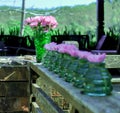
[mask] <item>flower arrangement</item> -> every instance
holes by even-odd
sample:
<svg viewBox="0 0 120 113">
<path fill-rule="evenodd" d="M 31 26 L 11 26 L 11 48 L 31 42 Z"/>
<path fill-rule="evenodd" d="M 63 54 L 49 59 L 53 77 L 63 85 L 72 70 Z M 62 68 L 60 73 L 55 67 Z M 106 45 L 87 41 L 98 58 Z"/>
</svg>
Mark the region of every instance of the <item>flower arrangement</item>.
<svg viewBox="0 0 120 113">
<path fill-rule="evenodd" d="M 80 51 L 75 45 L 69 44 L 57 44 L 54 42 L 52 42 L 48 44 L 44 44 L 46 45 L 44 46 L 47 51 L 46 55 L 44 56 L 46 56 L 43 60 L 43 65 L 50 69 L 51 71 L 55 71 L 57 68 L 57 73 L 62 73 L 59 71 L 63 71 L 64 69 L 65 68 L 61 69 L 63 64 L 63 68 L 66 64 L 66 63 L 70 62 L 68 67 L 66 68 L 70 67 L 70 65 L 75 65 L 80 65 L 78 66 L 77 66 L 76 69 L 77 70 L 77 67 L 79 67 L 80 69 L 83 63 L 83 65 L 85 65 L 89 63 L 87 62 L 92 63 L 103 63 L 105 58 L 106 58 L 106 54 L 104 54 L 106 53 L 97 55 L 90 53 L 92 52 L 84 51 Z M 79 64 L 77 63 L 75 64 L 76 60 L 78 60 L 76 61 L 80 63 Z M 72 67 L 74 68 L 76 67 L 74 66 Z M 68 60 L 69 58 L 69 62 Z M 71 69 L 70 70 L 71 72 Z"/>
<path fill-rule="evenodd" d="M 106 56 L 106 54 L 105 53 L 101 54 L 97 54 L 97 55 L 87 51 L 82 51 L 78 49 L 75 45 L 65 44 L 57 44 L 53 42 L 49 43 L 44 46 L 46 50 L 47 50 L 49 54 L 46 55 L 47 57 L 48 58 L 43 60 L 43 66 L 46 62 L 45 61 L 47 60 L 53 62 L 48 62 L 46 63 L 48 63 L 46 67 L 52 71 L 56 72 L 57 69 L 57 74 L 61 77 L 66 81 L 72 83 L 74 87 L 82 88 L 83 93 L 84 93 L 91 96 L 101 96 L 110 95 L 112 90 L 111 80 L 111 76 L 107 69 L 105 67 L 105 63 L 104 63 Z"/>
<path fill-rule="evenodd" d="M 80 59 L 85 59 L 89 61 L 89 62 L 93 62 L 96 63 L 94 62 L 99 63 L 104 62 L 105 58 L 106 58 L 106 54 L 105 53 L 101 54 L 96 54 L 98 55 L 94 54 L 90 53 L 92 52 L 84 51 L 80 51 L 75 45 L 69 44 L 57 44 L 53 42 L 48 44 L 47 44 L 43 47 L 46 47 L 44 48 L 50 51 L 56 51 L 62 54 L 67 54 L 73 57 L 76 57 Z"/>
<path fill-rule="evenodd" d="M 48 32 L 50 30 L 56 28 L 58 24 L 56 20 L 53 16 L 37 16 L 33 17 L 30 17 L 25 20 L 25 25 L 29 25 L 32 29 L 36 31 L 42 32 L 45 33 L 43 32 Z"/>
<path fill-rule="evenodd" d="M 34 39 L 36 40 L 34 40 L 36 51 L 36 56 L 37 62 L 41 62 L 43 56 L 45 52 L 44 45 L 48 43 L 50 43 L 51 39 L 50 41 L 51 32 L 49 32 L 56 28 L 58 24 L 56 20 L 53 16 L 36 16 L 34 17 L 28 17 L 27 20 L 26 18 L 24 23 L 26 26 L 30 26 L 34 33 Z"/>
</svg>

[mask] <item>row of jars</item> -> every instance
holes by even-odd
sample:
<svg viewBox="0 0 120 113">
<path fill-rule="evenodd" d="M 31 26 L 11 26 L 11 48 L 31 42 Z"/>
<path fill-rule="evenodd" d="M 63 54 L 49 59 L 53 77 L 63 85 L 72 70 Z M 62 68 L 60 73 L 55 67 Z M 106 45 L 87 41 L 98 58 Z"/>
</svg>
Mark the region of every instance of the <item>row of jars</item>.
<svg viewBox="0 0 120 113">
<path fill-rule="evenodd" d="M 110 95 L 112 91 L 112 87 L 111 80 L 112 76 L 111 75 L 105 67 L 105 63 L 93 63 L 89 62 L 85 59 L 79 59 L 75 57 L 73 57 L 67 54 L 62 54 L 58 52 L 54 51 L 47 51 L 46 54 L 43 59 L 42 62 L 44 66 L 44 67 L 48 68 L 48 70 L 53 72 L 57 74 L 58 76 L 62 78 L 67 82 L 69 82 L 73 84 L 73 86 L 77 87 L 77 88 L 81 89 L 81 92 L 88 95 L 93 96 L 103 96 Z"/>
</svg>

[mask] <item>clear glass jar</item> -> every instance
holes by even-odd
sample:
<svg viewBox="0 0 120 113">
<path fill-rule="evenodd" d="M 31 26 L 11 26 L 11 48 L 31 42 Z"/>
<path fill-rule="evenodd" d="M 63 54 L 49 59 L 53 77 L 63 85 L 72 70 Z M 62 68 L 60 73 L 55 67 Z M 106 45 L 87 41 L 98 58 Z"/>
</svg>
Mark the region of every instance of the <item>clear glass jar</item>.
<svg viewBox="0 0 120 113">
<path fill-rule="evenodd" d="M 53 65 L 53 60 L 55 59 L 56 51 L 47 51 L 44 56 L 42 60 L 43 66 L 47 68 L 51 71 L 53 70 L 52 67 L 53 69 L 52 63 Z"/>
<path fill-rule="evenodd" d="M 50 60 L 50 64 L 49 68 L 50 66 L 49 70 L 55 72 L 56 69 L 58 65 L 58 60 L 60 59 L 59 56 L 60 58 L 60 53 L 56 51 L 51 52 L 53 53 L 51 58 L 48 60 Z"/>
<path fill-rule="evenodd" d="M 45 54 L 42 59 L 42 62 L 43 66 L 47 68 L 49 65 L 49 60 L 51 56 L 52 52 L 53 51 L 46 50 Z"/>
<path fill-rule="evenodd" d="M 72 81 L 73 85 L 74 86 L 78 88 L 82 88 L 84 84 L 85 80 L 85 75 L 88 69 L 88 61 L 85 59 L 78 59 L 78 66 L 76 70 L 75 74 Z"/>
<path fill-rule="evenodd" d="M 66 75 L 67 69 L 68 71 L 68 66 L 70 65 L 71 59 L 70 55 L 66 54 L 63 54 L 61 61 L 62 59 L 62 61 L 60 69 L 59 76 L 60 77 L 64 78 Z"/>
<path fill-rule="evenodd" d="M 70 60 L 69 64 L 65 73 L 64 80 L 68 82 L 71 82 L 71 84 L 76 73 L 77 68 L 79 63 L 78 60 L 78 58 L 74 57 L 70 57 Z"/>
<path fill-rule="evenodd" d="M 59 75 L 60 72 L 60 69 L 61 69 L 62 59 L 63 58 L 63 54 L 61 54 L 61 53 L 57 52 L 56 56 L 54 57 L 54 62 L 52 60 L 51 65 L 52 65 L 52 63 L 54 64 L 54 69 L 53 70 L 53 72 Z M 55 57 L 56 57 L 56 58 Z"/>
<path fill-rule="evenodd" d="M 111 75 L 105 67 L 105 63 L 93 63 L 89 62 L 88 67 L 88 71 L 86 73 L 85 77 L 85 81 L 83 93 L 91 96 L 103 96 L 110 95 L 112 90 L 112 86 L 111 81 L 112 77 Z"/>
</svg>

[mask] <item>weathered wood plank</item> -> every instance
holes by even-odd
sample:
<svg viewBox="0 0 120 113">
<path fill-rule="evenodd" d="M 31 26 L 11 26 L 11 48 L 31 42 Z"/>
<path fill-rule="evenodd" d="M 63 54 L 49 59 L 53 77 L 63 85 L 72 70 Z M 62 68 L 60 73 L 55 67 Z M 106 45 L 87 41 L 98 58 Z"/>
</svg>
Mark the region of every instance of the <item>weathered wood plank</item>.
<svg viewBox="0 0 120 113">
<path fill-rule="evenodd" d="M 40 108 L 37 104 L 36 102 L 32 102 L 32 113 L 43 113 Z"/>
<path fill-rule="evenodd" d="M 3 113 L 8 112 L 6 113 L 10 112 L 13 112 L 24 111 L 23 107 L 28 107 L 29 109 L 29 97 L 0 97 L 0 112 L 5 112 Z"/>
<path fill-rule="evenodd" d="M 2 63 L 1 65 L 0 63 L 0 113 L 6 113 L 4 112 L 9 113 L 9 112 L 12 113 L 28 113 L 29 111 L 30 99 L 29 95 L 30 97 L 30 76 L 29 67 L 26 65 L 11 65 Z"/>
<path fill-rule="evenodd" d="M 47 83 L 45 79 L 42 79 L 42 77 L 40 77 L 36 80 L 36 84 L 50 97 L 51 97 L 52 100 L 65 112 L 67 112 L 65 111 L 69 112 L 71 108 L 70 102 L 69 104 L 66 99 L 57 91 L 58 90 L 51 86 L 51 85 L 48 81 Z"/>
<path fill-rule="evenodd" d="M 41 110 L 45 113 L 65 113 L 61 110 L 63 109 L 61 109 L 53 102 L 51 98 L 46 95 L 37 84 L 33 84 L 32 87 L 33 94 L 36 98 L 36 101 L 38 105 L 39 105 Z"/>
<path fill-rule="evenodd" d="M 112 78 L 111 82 L 114 83 L 116 83 L 120 84 L 120 78 Z"/>
<path fill-rule="evenodd" d="M 6 113 L 28 113 L 29 112 L 23 111 L 15 111 L 11 112 L 11 111 Z M 1 113 L 5 113 L 7 112 L 0 112 Z"/>
<path fill-rule="evenodd" d="M 114 88 L 111 96 L 101 97 L 92 97 L 85 95 L 84 95 L 80 93 L 80 89 L 78 89 L 72 86 L 72 84 L 66 82 L 60 78 L 55 74 L 52 72 L 50 72 L 45 68 L 41 66 L 43 65 L 31 63 L 30 65 L 31 69 L 35 71 L 42 79 L 46 80 L 46 84 L 47 83 L 51 84 L 54 88 L 58 90 L 63 97 L 68 100 L 68 102 L 72 104 L 74 107 L 75 108 L 79 111 L 79 113 L 108 113 L 106 112 L 110 111 L 110 113 L 119 113 L 120 111 L 120 101 L 119 103 L 120 98 L 120 94 L 116 91 L 115 92 Z"/>
<path fill-rule="evenodd" d="M 24 96 L 29 96 L 29 92 L 30 94 L 29 90 L 29 86 L 28 82 L 22 82 L 16 81 L 18 82 L 13 81 L 15 82 L 0 82 L 0 96 L 11 96 L 12 97 L 17 96 L 15 97 L 19 96 L 17 97 L 21 96 L 19 97 Z"/>
<path fill-rule="evenodd" d="M 34 67 L 34 64 L 31 64 L 31 68 L 43 79 L 47 81 L 45 82 L 51 84 L 51 86 L 52 86 L 59 91 L 66 100 L 68 100 L 68 102 L 72 104 L 80 113 L 92 113 L 92 111 L 86 108 L 88 110 L 83 109 L 86 107 L 81 103 L 82 102 L 78 100 L 81 100 L 79 99 L 82 98 L 83 95 L 80 94 L 80 90 L 78 90 L 75 88 L 70 84 L 66 82 L 65 82 L 56 75 L 54 73 L 50 72 L 45 68 L 37 64 L 37 66 L 35 65 Z M 88 112 L 83 112 L 86 111 Z M 76 92 L 77 90 L 77 94 Z M 78 96 L 77 98 L 76 96 L 77 96 Z M 79 96 L 81 97 L 79 98 Z"/>
<path fill-rule="evenodd" d="M 120 55 L 107 55 L 105 60 L 106 68 L 120 68 Z"/>
<path fill-rule="evenodd" d="M 24 80 L 28 81 L 29 79 L 28 67 L 26 66 L 18 66 L 20 67 L 12 66 L 14 67 L 7 65 L 9 66 L 3 66 L 5 65 L 1 66 L 0 71 L 0 81 L 18 81 L 22 80 L 26 81 Z"/>
</svg>

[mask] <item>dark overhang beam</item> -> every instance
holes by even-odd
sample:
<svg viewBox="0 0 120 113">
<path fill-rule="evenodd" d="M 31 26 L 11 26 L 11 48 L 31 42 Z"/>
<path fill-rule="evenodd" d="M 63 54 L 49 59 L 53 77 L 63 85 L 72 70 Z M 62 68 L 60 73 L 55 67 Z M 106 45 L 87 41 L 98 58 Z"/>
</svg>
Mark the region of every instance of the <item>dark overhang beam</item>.
<svg viewBox="0 0 120 113">
<path fill-rule="evenodd" d="M 104 0 L 97 0 L 97 39 L 98 41 L 101 37 L 101 36 L 105 34 L 104 31 Z"/>
</svg>

